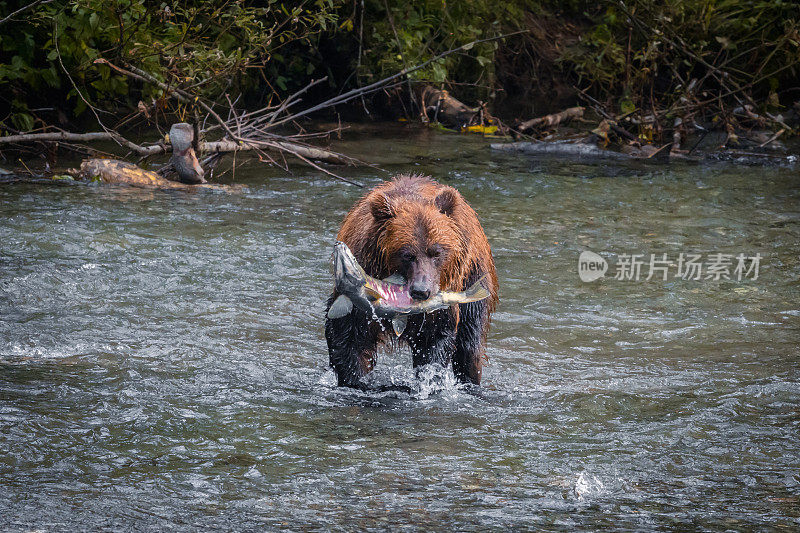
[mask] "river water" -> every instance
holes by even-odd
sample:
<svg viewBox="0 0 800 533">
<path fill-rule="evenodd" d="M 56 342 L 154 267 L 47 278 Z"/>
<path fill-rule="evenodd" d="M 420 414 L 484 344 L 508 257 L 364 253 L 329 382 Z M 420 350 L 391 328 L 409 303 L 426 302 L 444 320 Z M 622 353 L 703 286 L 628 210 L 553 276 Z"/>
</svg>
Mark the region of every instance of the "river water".
<svg viewBox="0 0 800 533">
<path fill-rule="evenodd" d="M 402 128 L 381 135 L 370 129 L 350 134 L 337 147 L 374 162 L 387 172 L 422 171 L 458 188 L 479 214 L 495 254 L 502 300 L 492 323 L 483 387 L 469 389 L 430 369 L 416 379 L 407 351 L 383 354 L 369 383 L 410 385 L 412 392 L 361 392 L 337 388 L 327 365 L 323 304 L 332 286 L 327 264 L 339 223 L 361 191 L 299 166 L 291 174 L 238 160 L 235 181 L 248 187 L 241 192 L 157 192 L 115 186 L 11 184 L 0 189 L 0 529 L 49 531 L 186 529 L 545 530 L 685 530 L 800 529 L 800 175 L 790 168 L 568 162 L 491 153 L 484 140 Z M 681 279 L 674 267 L 647 280 L 650 254 L 676 261 L 680 254 L 699 254 L 706 269 L 714 254 L 733 254 L 728 279 Z M 578 278 L 578 255 L 588 249 L 610 262 L 605 277 L 590 284 Z M 644 255 L 640 279 L 614 279 L 628 254 Z M 370 186 L 389 174 L 369 167 L 339 171 Z M 757 280 L 754 270 L 735 273 L 737 255 L 760 256 Z"/>
</svg>

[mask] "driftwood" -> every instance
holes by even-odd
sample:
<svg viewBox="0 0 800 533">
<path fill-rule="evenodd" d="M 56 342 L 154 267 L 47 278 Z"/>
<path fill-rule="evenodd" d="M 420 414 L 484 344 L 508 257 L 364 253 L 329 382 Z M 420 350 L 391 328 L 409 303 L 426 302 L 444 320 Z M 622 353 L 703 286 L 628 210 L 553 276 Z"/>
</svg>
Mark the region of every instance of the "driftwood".
<svg viewBox="0 0 800 533">
<path fill-rule="evenodd" d="M 783 128 L 778 131 L 769 137 L 760 144 L 759 143 L 758 148 L 762 148 L 775 142 L 786 130 L 787 129 Z"/>
<path fill-rule="evenodd" d="M 583 117 L 585 109 L 584 107 L 572 107 L 558 113 L 551 114 L 536 118 L 523 122 L 518 125 L 517 130 L 523 133 L 530 130 L 556 126 L 562 123 L 568 122 L 571 120 Z"/>
<path fill-rule="evenodd" d="M 0 137 L 0 144 L 8 144 L 17 143 L 21 144 L 35 142 L 86 142 L 109 141 L 118 142 L 138 155 L 144 157 L 160 154 L 166 152 L 166 147 L 160 144 L 148 146 L 141 146 L 125 139 L 123 136 L 115 132 L 101 132 L 77 133 L 58 131 L 60 132 L 52 132 L 12 135 Z"/>
<path fill-rule="evenodd" d="M 168 180 L 151 171 L 145 170 L 131 163 L 112 159 L 87 159 L 82 162 L 80 167 L 79 178 L 107 183 L 122 184 L 145 188 L 176 189 L 184 189 L 189 186 Z"/>
<path fill-rule="evenodd" d="M 170 190 L 194 191 L 200 189 L 234 192 L 241 190 L 241 186 L 234 186 L 204 183 L 200 184 L 186 184 L 168 180 L 157 173 L 143 169 L 129 162 L 111 159 L 101 159 L 93 158 L 82 161 L 79 171 L 74 170 L 67 172 L 79 179 L 93 181 L 100 181 L 104 183 L 126 185 L 140 188 Z"/>
<path fill-rule="evenodd" d="M 519 142 L 490 144 L 493 150 L 509 152 L 520 152 L 533 155 L 556 156 L 579 159 L 602 160 L 639 161 L 651 161 L 658 154 L 672 147 L 673 143 L 668 143 L 658 148 L 651 145 L 645 145 L 639 148 L 629 145 L 622 146 L 623 152 L 602 149 L 591 143 L 575 143 L 560 141 L 545 141 L 543 142 Z M 800 162 L 796 156 L 791 156 L 726 149 L 692 156 L 690 151 L 680 150 L 669 153 L 668 160 L 672 162 L 685 162 L 694 163 L 720 161 L 734 161 L 738 164 L 749 165 L 784 165 L 796 167 Z"/>
<path fill-rule="evenodd" d="M 203 152 L 208 154 L 258 150 L 264 150 L 283 151 L 311 159 L 324 161 L 339 164 L 350 164 L 354 161 L 346 156 L 316 147 L 302 145 L 281 140 L 267 141 L 245 141 L 238 144 L 235 141 L 224 140 L 220 141 L 200 143 Z"/>
<path fill-rule="evenodd" d="M 500 151 L 530 153 L 528 154 L 563 156 L 579 158 L 627 160 L 632 159 L 632 156 L 623 153 L 602 149 L 591 143 L 576 143 L 552 141 L 553 142 L 529 142 L 495 143 L 491 144 L 492 149 Z"/>
<path fill-rule="evenodd" d="M 172 145 L 161 142 L 151 145 L 141 146 L 126 140 L 120 135 L 115 132 L 98 132 L 84 133 L 62 132 L 39 133 L 12 135 L 0 137 L 0 144 L 21 144 L 37 142 L 75 142 L 73 143 L 125 140 L 123 145 L 138 155 L 144 157 L 163 154 L 172 151 Z M 309 146 L 278 140 L 267 142 L 243 142 L 238 144 L 234 141 L 221 140 L 223 141 L 205 142 L 199 143 L 202 153 L 222 153 L 257 150 L 287 151 L 306 158 L 340 164 L 350 164 L 353 160 L 342 155 L 321 148 Z"/>
</svg>

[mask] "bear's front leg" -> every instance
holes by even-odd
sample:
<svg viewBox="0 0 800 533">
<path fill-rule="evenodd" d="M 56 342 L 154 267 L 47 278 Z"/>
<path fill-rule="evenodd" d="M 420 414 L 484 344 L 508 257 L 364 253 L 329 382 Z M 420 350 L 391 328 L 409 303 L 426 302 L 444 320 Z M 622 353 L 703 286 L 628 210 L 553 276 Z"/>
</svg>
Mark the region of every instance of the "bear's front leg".
<svg viewBox="0 0 800 533">
<path fill-rule="evenodd" d="M 405 339 L 411 349 L 414 368 L 427 364 L 436 363 L 446 368 L 450 363 L 455 349 L 456 331 L 456 323 L 454 315 L 448 308 L 428 314 L 414 315 L 406 331 Z"/>
<path fill-rule="evenodd" d="M 325 330 L 329 353 L 329 364 L 336 372 L 339 386 L 346 386 L 354 388 L 362 388 L 360 381 L 361 377 L 371 371 L 375 363 L 378 336 L 366 313 L 354 307 L 350 314 L 336 319 L 326 319 Z M 331 306 L 338 294 L 334 294 L 328 299 L 327 310 Z"/>
<path fill-rule="evenodd" d="M 485 347 L 485 332 L 487 328 L 489 319 L 486 301 L 479 301 L 471 303 L 458 305 L 460 318 L 455 343 L 455 352 L 453 356 L 453 368 L 456 378 L 463 382 L 469 382 L 480 385 L 481 380 L 483 359 Z"/>
</svg>

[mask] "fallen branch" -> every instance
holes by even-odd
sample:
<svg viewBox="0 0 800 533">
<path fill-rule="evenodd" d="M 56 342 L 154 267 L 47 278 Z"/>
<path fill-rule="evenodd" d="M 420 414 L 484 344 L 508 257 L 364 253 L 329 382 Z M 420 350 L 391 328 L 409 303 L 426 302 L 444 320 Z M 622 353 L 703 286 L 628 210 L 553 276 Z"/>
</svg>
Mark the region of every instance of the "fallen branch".
<svg viewBox="0 0 800 533">
<path fill-rule="evenodd" d="M 267 141 L 255 140 L 238 143 L 227 140 L 210 142 L 201 142 L 199 145 L 203 153 L 224 153 L 265 149 L 282 150 L 311 159 L 346 165 L 352 164 L 354 160 L 343 155 L 316 147 L 302 145 L 281 140 Z M 146 157 L 162 154 L 173 151 L 170 144 L 162 143 L 146 146 L 140 146 L 126 139 L 117 133 L 101 132 L 82 133 L 62 132 L 48 132 L 33 134 L 23 134 L 0 137 L 0 144 L 43 142 L 78 142 L 119 141 L 138 155 Z"/>
<path fill-rule="evenodd" d="M 517 129 L 522 132 L 543 127 L 548 127 L 557 126 L 563 122 L 565 123 L 573 119 L 582 118 L 586 107 L 572 107 L 558 113 L 551 114 L 536 118 L 520 123 Z"/>
<path fill-rule="evenodd" d="M 512 143 L 494 143 L 489 146 L 494 150 L 512 152 L 517 151 L 539 155 L 560 156 L 580 158 L 597 159 L 629 160 L 634 159 L 629 155 L 624 153 L 603 149 L 592 143 L 550 142 L 514 142 Z"/>
<path fill-rule="evenodd" d="M 663 145 L 656 150 L 654 151 L 646 157 L 644 158 L 646 159 L 650 159 L 661 152 L 668 147 L 672 146 L 673 144 L 672 142 Z"/>
<path fill-rule="evenodd" d="M 353 160 L 341 154 L 310 146 L 305 146 L 285 141 L 278 140 L 272 141 L 250 140 L 245 140 L 238 144 L 236 142 L 228 140 L 222 140 L 220 141 L 208 142 L 200 143 L 201 149 L 204 153 L 224 153 L 265 149 L 284 150 L 296 155 L 301 155 L 306 158 L 340 164 L 352 164 Z"/>
<path fill-rule="evenodd" d="M 764 142 L 757 147 L 762 148 L 766 146 L 774 141 L 783 134 L 786 130 L 787 129 L 781 129 L 773 135 Z"/>
<path fill-rule="evenodd" d="M 83 142 L 106 141 L 114 141 L 118 142 L 138 155 L 143 156 L 157 155 L 166 151 L 166 147 L 160 144 L 148 146 L 141 146 L 132 142 L 115 132 L 100 132 L 82 133 L 60 132 L 45 132 L 47 133 L 26 134 L 22 134 L 0 137 L 0 144 L 40 142 Z"/>
</svg>

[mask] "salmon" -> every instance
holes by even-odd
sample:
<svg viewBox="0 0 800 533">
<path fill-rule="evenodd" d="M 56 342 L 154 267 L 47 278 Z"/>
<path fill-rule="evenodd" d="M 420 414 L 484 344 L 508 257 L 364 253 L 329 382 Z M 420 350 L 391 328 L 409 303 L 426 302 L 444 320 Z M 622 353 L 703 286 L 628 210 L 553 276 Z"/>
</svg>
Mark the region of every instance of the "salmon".
<svg viewBox="0 0 800 533">
<path fill-rule="evenodd" d="M 461 292 L 440 291 L 426 300 L 416 300 L 411 297 L 407 282 L 401 275 L 395 274 L 383 280 L 377 279 L 367 274 L 345 243 L 336 242 L 332 258 L 332 265 L 336 291 L 339 295 L 329 309 L 327 315 L 329 319 L 337 319 L 346 316 L 352 312 L 354 306 L 374 316 L 391 320 L 394 332 L 399 337 L 405 330 L 409 316 L 413 314 L 428 313 L 447 308 L 453 305 L 479 301 L 490 297 L 490 293 L 486 285 L 486 276 L 482 277 L 466 290 Z"/>
</svg>

